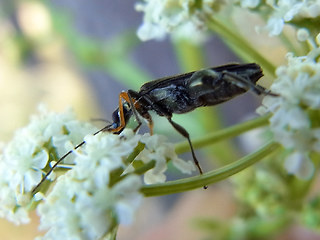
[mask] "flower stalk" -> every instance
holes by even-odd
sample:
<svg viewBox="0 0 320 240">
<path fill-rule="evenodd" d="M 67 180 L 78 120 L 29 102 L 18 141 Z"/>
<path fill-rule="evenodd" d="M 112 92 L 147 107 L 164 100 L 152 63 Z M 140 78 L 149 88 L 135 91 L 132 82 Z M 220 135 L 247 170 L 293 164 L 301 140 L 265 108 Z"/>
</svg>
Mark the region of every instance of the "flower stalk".
<svg viewBox="0 0 320 240">
<path fill-rule="evenodd" d="M 280 144 L 273 142 L 269 142 L 258 150 L 253 153 L 246 156 L 238 160 L 233 163 L 227 165 L 216 170 L 211 171 L 202 175 L 164 183 L 162 184 L 144 185 L 140 191 L 147 197 L 164 195 L 177 193 L 199 188 L 208 185 L 221 181 L 243 170 L 273 153 L 280 148 Z"/>
<path fill-rule="evenodd" d="M 218 18 L 212 17 L 208 21 L 208 28 L 214 32 L 220 35 L 220 36 L 237 55 L 243 60 L 249 62 L 256 62 L 261 65 L 265 72 L 266 72 L 272 76 L 274 76 L 276 66 L 268 60 L 255 48 L 244 38 L 242 36 L 235 28 L 231 29 L 229 26 L 233 24 L 228 25 L 223 22 L 226 22 Z"/>
</svg>

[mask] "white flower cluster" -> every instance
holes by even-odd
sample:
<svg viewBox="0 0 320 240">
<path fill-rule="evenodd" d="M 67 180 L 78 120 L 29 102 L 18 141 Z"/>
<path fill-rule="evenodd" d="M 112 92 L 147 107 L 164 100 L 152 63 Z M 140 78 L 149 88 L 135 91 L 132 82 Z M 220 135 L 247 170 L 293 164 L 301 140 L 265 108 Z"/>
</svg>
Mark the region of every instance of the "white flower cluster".
<svg viewBox="0 0 320 240">
<path fill-rule="evenodd" d="M 70 111 L 62 115 L 47 112 L 44 107 L 39 107 L 40 114 L 32 117 L 28 126 L 17 131 L 12 141 L 4 146 L 2 155 L 0 155 L 0 217 L 4 217 L 17 224 L 29 222 L 27 210 L 29 204 L 32 197 L 30 193 L 33 188 L 39 183 L 43 175 L 43 169 L 48 165 L 49 157 L 55 151 L 61 153 L 67 151 L 64 144 L 67 142 L 76 143 L 82 140 L 84 136 L 84 132 L 93 131 L 92 128 L 80 123 L 74 119 L 73 113 Z"/>
<path fill-rule="evenodd" d="M 298 178 L 308 179 L 313 175 L 314 169 L 313 164 L 310 158 L 309 153 L 313 151 L 320 152 L 320 126 L 319 122 L 320 98 L 320 64 L 319 60 L 320 52 L 320 47 L 318 46 L 311 51 L 308 56 L 299 57 L 295 57 L 291 54 L 288 54 L 288 66 L 281 66 L 276 70 L 277 78 L 271 87 L 272 92 L 279 93 L 280 97 L 272 97 L 268 96 L 264 98 L 263 103 L 265 107 L 261 107 L 257 112 L 264 113 L 267 107 L 267 111 L 271 111 L 273 115 L 270 119 L 270 126 L 276 140 L 292 152 L 285 161 L 285 166 L 289 173 L 295 174 Z M 320 40 L 320 35 L 317 36 L 318 40 Z"/>
<path fill-rule="evenodd" d="M 136 10 L 144 12 L 144 19 L 143 23 L 138 30 L 138 35 L 141 40 L 146 41 L 152 39 L 163 39 L 167 33 L 174 33 L 174 37 L 187 39 L 196 42 L 194 43 L 201 42 L 205 39 L 206 21 L 210 15 L 217 11 L 224 2 L 223 0 L 202 0 L 198 1 L 192 0 L 144 0 L 144 3 L 136 3 Z"/>
<path fill-rule="evenodd" d="M 269 35 L 272 36 L 279 35 L 282 31 L 285 24 L 294 20 L 304 19 L 315 18 L 320 16 L 320 0 L 306 0 L 302 1 L 298 0 L 271 0 L 263 1 L 263 3 L 259 0 L 236 0 L 236 2 L 240 2 L 240 5 L 245 8 L 255 8 L 261 5 L 265 5 L 272 9 L 271 14 L 267 22 L 265 29 L 269 31 Z"/>
<path fill-rule="evenodd" d="M 132 173 L 134 168 L 123 160 L 129 156 L 138 144 L 139 141 L 145 144 L 145 149 L 135 158 L 146 163 L 155 159 L 156 163 L 155 168 L 150 170 L 145 173 L 145 181 L 149 183 L 164 182 L 166 178 L 163 173 L 167 168 L 167 158 L 172 160 L 174 165 L 183 172 L 191 173 L 195 168 L 192 162 L 185 162 L 177 157 L 171 144 L 167 143 L 164 137 L 156 135 L 151 136 L 148 134 L 142 135 L 135 135 L 131 129 L 125 129 L 120 135 L 106 134 L 99 134 L 95 136 L 90 135 L 85 137 L 85 144 L 82 149 L 76 152 L 75 162 L 75 166 L 64 175 L 57 179 L 57 183 L 50 194 L 43 201 L 39 206 L 38 212 L 41 217 L 41 229 L 50 229 L 42 239 L 100 239 L 108 234 L 113 228 L 119 224 L 131 224 L 134 214 L 141 201 L 142 195 L 138 192 L 142 184 L 140 177 Z M 112 172 L 120 169 L 124 173 L 118 177 L 127 176 L 122 179 L 115 180 L 111 178 Z"/>
<path fill-rule="evenodd" d="M 40 217 L 40 229 L 49 231 L 40 239 L 99 239 L 105 237 L 119 224 L 128 224 L 132 222 L 134 214 L 143 198 L 139 190 L 142 184 L 141 177 L 135 174 L 135 170 L 128 158 L 134 151 L 141 141 L 145 148 L 132 160 L 146 163 L 155 160 L 155 168 L 148 170 L 145 174 L 145 181 L 149 183 L 164 182 L 166 178 L 164 174 L 167 168 L 166 162 L 171 159 L 175 167 L 185 173 L 191 173 L 195 168 L 191 161 L 185 162 L 176 156 L 173 145 L 168 143 L 164 137 L 149 134 L 141 135 L 134 134 L 132 130 L 126 129 L 119 135 L 108 133 L 101 133 L 84 137 L 85 134 L 96 132 L 96 128 L 87 124 L 83 124 L 76 120 L 71 112 L 60 114 L 49 113 L 42 107 L 39 116 L 34 116 L 28 126 L 17 132 L 12 142 L 5 146 L 0 163 L 0 216 L 16 223 L 25 223 L 29 221 L 28 214 L 31 205 L 36 206 Z M 45 173 L 50 169 L 49 164 L 52 155 L 60 156 L 69 151 L 74 145 L 83 141 L 84 138 L 85 144 L 73 152 L 66 164 L 72 168 L 56 179 L 56 183 L 49 193 L 38 192 L 33 198 L 32 190 L 40 181 Z"/>
<path fill-rule="evenodd" d="M 144 182 L 147 184 L 160 183 L 165 182 L 166 178 L 164 173 L 167 169 L 167 159 L 171 159 L 174 166 L 182 172 L 186 174 L 190 174 L 195 170 L 195 166 L 193 162 L 189 161 L 187 162 L 177 157 L 172 144 L 168 143 L 166 138 L 160 135 L 156 135 L 150 136 L 149 134 L 145 134 L 140 141 L 145 144 L 145 149 L 136 157 L 146 163 L 152 160 L 156 160 L 156 164 L 154 168 L 145 173 L 144 178 Z"/>
<path fill-rule="evenodd" d="M 119 223 L 123 224 L 127 224 L 131 223 L 135 211 L 141 202 L 142 196 L 139 192 L 142 183 L 139 176 L 132 174 L 110 186 L 111 182 L 110 174 L 116 169 L 127 167 L 123 164 L 122 157 L 128 156 L 134 149 L 137 145 L 140 137 L 132 133 L 132 131 L 125 131 L 123 135 L 123 139 L 116 135 L 110 134 L 100 134 L 96 136 L 87 136 L 85 139 L 86 143 L 82 149 L 76 153 L 75 166 L 64 175 L 58 178 L 57 183 L 49 194 L 38 207 L 38 213 L 41 218 L 40 229 L 50 229 L 42 239 L 100 239 L 106 235 L 109 231 Z"/>
</svg>

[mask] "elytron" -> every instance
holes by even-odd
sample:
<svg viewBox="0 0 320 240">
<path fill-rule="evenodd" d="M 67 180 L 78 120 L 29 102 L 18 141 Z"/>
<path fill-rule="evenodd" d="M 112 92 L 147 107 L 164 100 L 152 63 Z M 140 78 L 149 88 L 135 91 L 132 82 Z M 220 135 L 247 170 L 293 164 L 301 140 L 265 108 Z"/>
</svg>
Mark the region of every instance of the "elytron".
<svg viewBox="0 0 320 240">
<path fill-rule="evenodd" d="M 149 112 L 153 110 L 157 115 L 165 117 L 175 130 L 188 140 L 194 162 L 201 175 L 203 172 L 195 154 L 189 134 L 185 128 L 172 120 L 172 114 L 181 114 L 189 112 L 199 107 L 212 106 L 229 100 L 250 90 L 259 95 L 261 94 L 268 95 L 277 96 L 256 83 L 263 75 L 261 67 L 256 63 L 240 64 L 234 63 L 173 76 L 163 78 L 148 82 L 141 86 L 139 91 L 130 90 L 119 93 L 119 105 L 113 113 L 112 118 L 113 122 L 98 131 L 94 135 L 104 131 L 116 134 L 121 133 L 133 115 L 138 123 L 134 130 L 136 132 L 142 124 L 141 118 L 145 119 L 148 123 L 151 135 L 153 132 L 153 122 Z M 35 187 L 34 191 L 38 188 L 52 171 L 64 158 L 74 151 L 70 150 L 52 166 L 48 173 L 44 176 L 39 184 Z M 76 149 L 83 145 L 84 141 L 75 147 Z"/>
</svg>

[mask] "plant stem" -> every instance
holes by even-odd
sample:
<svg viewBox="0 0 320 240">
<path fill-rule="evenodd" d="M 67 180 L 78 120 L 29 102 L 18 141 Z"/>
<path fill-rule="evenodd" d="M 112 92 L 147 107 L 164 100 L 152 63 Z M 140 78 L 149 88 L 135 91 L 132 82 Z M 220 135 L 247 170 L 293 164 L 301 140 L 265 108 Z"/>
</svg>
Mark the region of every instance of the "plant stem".
<svg viewBox="0 0 320 240">
<path fill-rule="evenodd" d="M 201 69 L 202 68 L 206 67 L 205 59 L 204 55 L 203 48 L 202 46 L 196 45 L 187 40 L 174 40 L 176 41 L 172 41 L 174 49 L 180 68 L 183 72 L 187 72 Z"/>
<path fill-rule="evenodd" d="M 246 156 L 233 163 L 227 165 L 223 167 L 198 176 L 168 182 L 160 184 L 147 185 L 142 187 L 140 191 L 147 197 L 164 195 L 182 192 L 187 191 L 205 186 L 214 183 L 221 181 L 235 174 L 252 165 L 258 161 L 269 155 L 281 146 L 277 143 L 273 142 L 269 142 L 258 150 L 257 151 Z"/>
<path fill-rule="evenodd" d="M 273 76 L 274 76 L 276 67 L 262 55 L 253 47 L 251 45 L 247 40 L 242 37 L 240 33 L 235 30 L 237 29 L 231 29 L 229 25 L 225 24 L 224 21 L 212 17 L 208 23 L 208 27 L 213 31 L 220 35 L 221 39 L 223 39 L 234 52 L 242 59 L 246 61 L 252 61 L 256 62 L 261 65 L 263 69 Z"/>
<path fill-rule="evenodd" d="M 193 139 L 192 140 L 193 146 L 195 149 L 207 146 L 216 142 L 224 140 L 228 138 L 234 137 L 239 135 L 245 132 L 268 124 L 268 120 L 271 114 L 267 114 L 258 118 L 241 123 L 221 130 L 208 134 L 205 136 L 199 138 Z M 187 141 L 186 141 L 176 144 L 176 153 L 179 154 L 184 153 L 189 151 L 189 145 Z"/>
</svg>

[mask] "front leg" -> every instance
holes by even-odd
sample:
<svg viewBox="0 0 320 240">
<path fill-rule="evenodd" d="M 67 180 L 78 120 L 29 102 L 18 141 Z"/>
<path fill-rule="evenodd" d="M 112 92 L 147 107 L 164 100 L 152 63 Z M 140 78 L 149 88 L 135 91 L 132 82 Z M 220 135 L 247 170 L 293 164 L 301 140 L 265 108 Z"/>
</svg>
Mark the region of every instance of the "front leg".
<svg viewBox="0 0 320 240">
<path fill-rule="evenodd" d="M 128 95 L 130 103 L 133 107 L 133 109 L 132 107 L 136 120 L 137 118 L 138 124 L 138 125 L 134 130 L 135 133 L 140 127 L 142 123 L 138 115 L 138 113 L 145 119 L 147 120 L 149 129 L 150 131 L 150 135 L 153 135 L 153 121 L 151 116 L 148 112 L 144 105 L 145 100 L 144 102 L 145 97 L 141 96 L 138 92 L 132 90 L 128 90 Z"/>
</svg>

